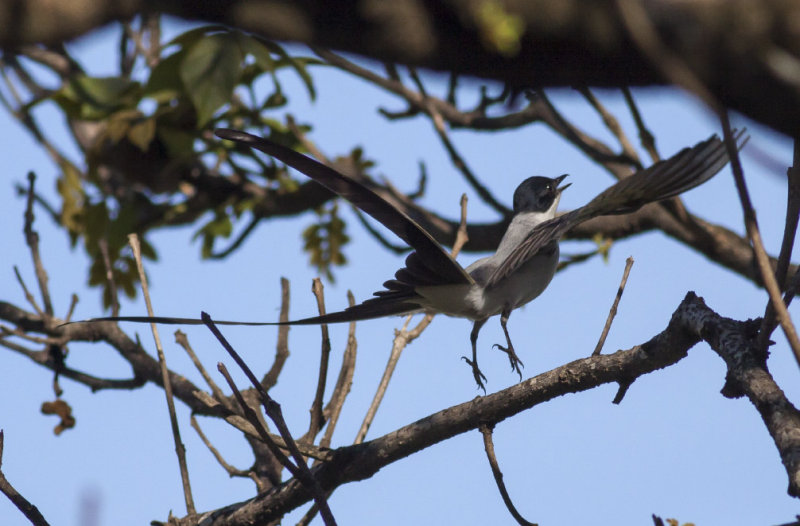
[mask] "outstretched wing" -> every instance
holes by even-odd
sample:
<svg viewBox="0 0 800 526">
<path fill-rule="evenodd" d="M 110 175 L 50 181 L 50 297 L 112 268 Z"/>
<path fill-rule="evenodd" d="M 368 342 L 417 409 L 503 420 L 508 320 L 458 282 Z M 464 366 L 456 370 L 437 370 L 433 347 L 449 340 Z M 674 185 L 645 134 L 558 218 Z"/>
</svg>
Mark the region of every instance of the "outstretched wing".
<svg viewBox="0 0 800 526">
<path fill-rule="evenodd" d="M 727 164 L 729 159 L 723 142 L 716 135 L 690 148 L 685 148 L 668 159 L 656 163 L 621 180 L 601 193 L 586 205 L 543 223 L 536 227 L 528 236 L 491 275 L 486 286 L 491 287 L 514 272 L 544 247 L 559 240 L 568 231 L 578 224 L 596 216 L 630 213 L 646 204 L 676 196 L 709 180 Z M 744 130 L 734 133 L 738 148 L 742 148 L 747 140 Z"/>
<path fill-rule="evenodd" d="M 250 146 L 276 158 L 306 175 L 348 201 L 377 220 L 416 250 L 409 258 L 411 265 L 407 262 L 408 269 L 429 278 L 433 277 L 438 284 L 470 284 L 474 281 L 465 271 L 433 237 L 413 220 L 382 197 L 362 184 L 306 156 L 266 139 L 245 132 L 228 129 L 218 129 L 214 131 L 218 137 Z"/>
</svg>

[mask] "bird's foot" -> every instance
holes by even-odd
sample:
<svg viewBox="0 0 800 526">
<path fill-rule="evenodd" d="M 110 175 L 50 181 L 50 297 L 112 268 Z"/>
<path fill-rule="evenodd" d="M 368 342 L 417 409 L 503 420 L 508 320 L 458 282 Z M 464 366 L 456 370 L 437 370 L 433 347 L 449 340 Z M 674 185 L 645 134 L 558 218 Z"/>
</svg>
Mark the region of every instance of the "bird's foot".
<svg viewBox="0 0 800 526">
<path fill-rule="evenodd" d="M 496 348 L 507 354 L 509 359 L 512 370 L 518 373 L 521 381 L 522 379 L 522 375 L 521 368 L 524 367 L 524 364 L 515 353 L 513 346 L 509 341 L 508 343 L 508 347 L 505 347 L 499 344 L 494 344 L 492 348 Z"/>
<path fill-rule="evenodd" d="M 477 360 L 471 360 L 465 356 L 462 356 L 462 358 L 472 369 L 473 376 L 479 388 L 483 390 L 484 394 L 486 394 L 486 389 L 484 383 L 487 379 L 483 373 L 480 370 L 477 364 Z"/>
</svg>

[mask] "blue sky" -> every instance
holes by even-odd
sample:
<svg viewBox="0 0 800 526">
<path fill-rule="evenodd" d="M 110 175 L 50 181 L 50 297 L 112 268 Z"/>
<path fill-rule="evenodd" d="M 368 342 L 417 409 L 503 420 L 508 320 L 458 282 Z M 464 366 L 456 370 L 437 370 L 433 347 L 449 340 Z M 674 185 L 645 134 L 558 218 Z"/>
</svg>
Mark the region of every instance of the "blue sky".
<svg viewBox="0 0 800 526">
<path fill-rule="evenodd" d="M 561 398 L 502 422 L 495 429 L 495 448 L 512 498 L 523 515 L 546 526 L 585 523 L 648 524 L 652 513 L 698 524 L 776 524 L 789 521 L 799 509 L 796 501 L 786 495 L 787 478 L 776 450 L 755 409 L 745 400 L 723 399 L 724 363 L 703 343 L 676 366 L 637 379 L 621 405 L 611 405 L 615 385 Z M 80 525 L 79 508 L 88 498 L 98 505 L 100 524 L 134 525 L 185 513 L 163 392 L 151 386 L 133 392 L 96 392 L 64 379 L 60 382 L 79 422 L 58 438 L 51 433 L 56 419 L 39 414 L 40 403 L 52 399 L 51 375 L 20 356 L 0 350 L 0 425 L 6 432 L 3 473 L 53 524 Z M 720 314 L 739 320 L 762 315 L 766 299 L 764 291 L 662 235 L 650 233 L 614 244 L 608 263 L 597 258 L 558 275 L 543 296 L 512 315 L 509 327 L 527 378 L 592 353 L 629 254 L 636 262 L 605 348 L 608 352 L 642 343 L 664 328 L 686 292 L 692 289 Z M 160 260 L 147 266 L 156 312 L 192 317 L 204 309 L 217 318 L 270 320 L 278 315 L 280 275 L 292 280 L 292 317 L 312 315 L 315 308 L 309 288 L 315 273 L 302 253 L 301 230 L 313 220 L 308 216 L 265 223 L 242 249 L 224 261 L 200 261 L 188 227 L 152 236 Z M 426 161 L 430 183 L 423 204 L 456 218 L 460 193 L 469 192 L 469 220 L 491 221 L 497 218 L 467 187 L 450 164 L 429 123 L 420 118 L 391 124 L 377 114 L 376 108 L 402 109 L 404 104 L 356 79 L 323 68 L 314 73 L 320 98 L 312 104 L 291 72 L 282 76 L 296 119 L 315 125 L 311 137 L 330 156 L 360 145 L 379 163 L 375 173 L 387 175 L 401 190 L 415 188 L 420 159 Z M 339 524 L 511 523 L 492 480 L 479 433 L 474 430 L 383 469 L 371 479 L 339 488 L 330 501 Z M 479 394 L 461 356 L 469 352 L 469 321 L 440 317 L 406 350 L 368 436 L 372 438 Z M 579 207 L 612 182 L 605 173 L 540 125 L 491 135 L 454 132 L 452 138 L 475 172 L 507 204 L 516 185 L 530 175 L 572 174 L 560 208 Z M 53 199 L 56 169 L 8 114 L 0 113 L 5 165 L 0 204 L 5 213 L 0 236 L 7 248 L 0 274 L 4 300 L 26 305 L 11 268 L 18 265 L 30 288 L 35 284 L 21 230 L 24 203 L 12 189 L 32 169 L 39 174 L 39 191 Z M 690 97 L 673 90 L 636 90 L 644 117 L 665 157 L 718 131 L 715 119 Z M 57 312 L 64 314 L 74 291 L 81 297 L 76 319 L 101 314 L 98 292 L 86 287 L 87 258 L 40 212 L 36 223 Z M 355 382 L 334 438 L 334 446 L 351 443 L 380 377 L 400 317 L 361 323 Z M 350 262 L 326 288 L 328 310 L 344 307 L 347 288 L 363 301 L 396 271 L 403 259 L 380 248 L 346 210 L 352 244 L 346 248 Z M 305 431 L 318 363 L 319 328 L 292 328 L 289 361 L 274 394 L 295 434 Z M 188 425 L 188 411 L 178 407 L 197 509 L 207 510 L 254 496 L 253 484 L 245 480 L 228 478 Z M 779 250 L 785 204 L 783 175 L 770 172 L 745 152 L 745 169 L 767 249 L 774 254 Z M 684 197 L 687 207 L 699 216 L 742 233 L 741 211 L 728 168 Z M 257 373 L 270 366 L 277 332 L 268 328 L 231 328 L 224 331 Z M 490 393 L 516 382 L 505 358 L 489 348 L 504 337 L 496 319 L 482 329 L 478 350 Z M 72 345 L 70 366 L 122 378 L 129 371 L 110 349 L 97 345 Z M 798 400 L 798 369 L 781 333 L 776 331 L 769 367 L 791 400 Z M 230 462 L 243 468 L 250 463 L 249 449 L 237 432 L 215 421 L 203 420 L 204 429 Z M 556 105 L 591 133 L 611 141 L 598 118 L 574 91 L 552 92 Z M 734 124 L 749 126 L 753 145 L 785 164 L 791 161 L 791 142 L 737 116 Z M 93 61 L 92 74 L 111 73 L 110 33 L 100 32 L 74 46 Z M 183 328 L 208 368 L 228 358 L 203 328 Z M 173 327 L 160 328 L 170 366 L 201 385 L 202 381 L 172 337 Z M 618 93 L 599 92 L 633 139 L 637 134 Z M 346 327 L 332 327 L 334 371 L 346 342 Z M 2 524 L 27 524 L 9 502 L 0 498 Z M 585 251 L 587 243 L 564 242 L 561 254 Z M 44 118 L 56 130 L 63 127 L 59 114 L 45 109 Z M 124 303 L 123 314 L 143 314 L 142 303 Z M 147 344 L 152 341 L 146 326 L 128 325 Z M 463 87 L 465 97 L 475 96 L 477 84 Z M 304 509 L 287 516 L 285 524 L 297 522 Z M 460 259 L 465 264 L 480 255 L 468 254 Z"/>
</svg>

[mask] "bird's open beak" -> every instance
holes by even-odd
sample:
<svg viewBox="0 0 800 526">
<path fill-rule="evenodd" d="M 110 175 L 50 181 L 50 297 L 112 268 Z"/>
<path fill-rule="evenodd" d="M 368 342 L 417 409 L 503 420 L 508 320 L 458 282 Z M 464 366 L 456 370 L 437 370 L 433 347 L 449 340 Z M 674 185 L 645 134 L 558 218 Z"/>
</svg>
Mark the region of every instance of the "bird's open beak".
<svg viewBox="0 0 800 526">
<path fill-rule="evenodd" d="M 569 174 L 564 174 L 554 179 L 557 183 L 557 185 L 560 185 L 561 183 Z M 566 185 L 561 186 L 557 186 L 557 191 L 559 194 L 562 192 L 571 185 L 571 183 L 567 183 Z"/>
</svg>

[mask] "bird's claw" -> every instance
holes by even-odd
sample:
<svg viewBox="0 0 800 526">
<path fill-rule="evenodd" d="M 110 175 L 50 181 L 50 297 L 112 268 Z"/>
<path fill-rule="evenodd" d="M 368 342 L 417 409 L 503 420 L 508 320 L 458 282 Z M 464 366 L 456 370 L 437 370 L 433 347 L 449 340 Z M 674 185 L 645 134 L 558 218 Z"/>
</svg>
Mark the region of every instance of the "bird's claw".
<svg viewBox="0 0 800 526">
<path fill-rule="evenodd" d="M 521 381 L 522 379 L 522 375 L 521 368 L 524 367 L 524 363 L 519 358 L 516 354 L 513 347 L 509 341 L 509 346 L 505 347 L 499 344 L 494 344 L 493 347 L 498 349 L 507 354 L 509 359 L 512 370 L 518 373 Z"/>
<path fill-rule="evenodd" d="M 472 369 L 473 376 L 479 388 L 483 390 L 484 394 L 486 394 L 486 389 L 484 383 L 487 379 L 483 373 L 479 369 L 476 361 L 471 360 L 465 356 L 462 356 L 462 358 Z"/>
</svg>

